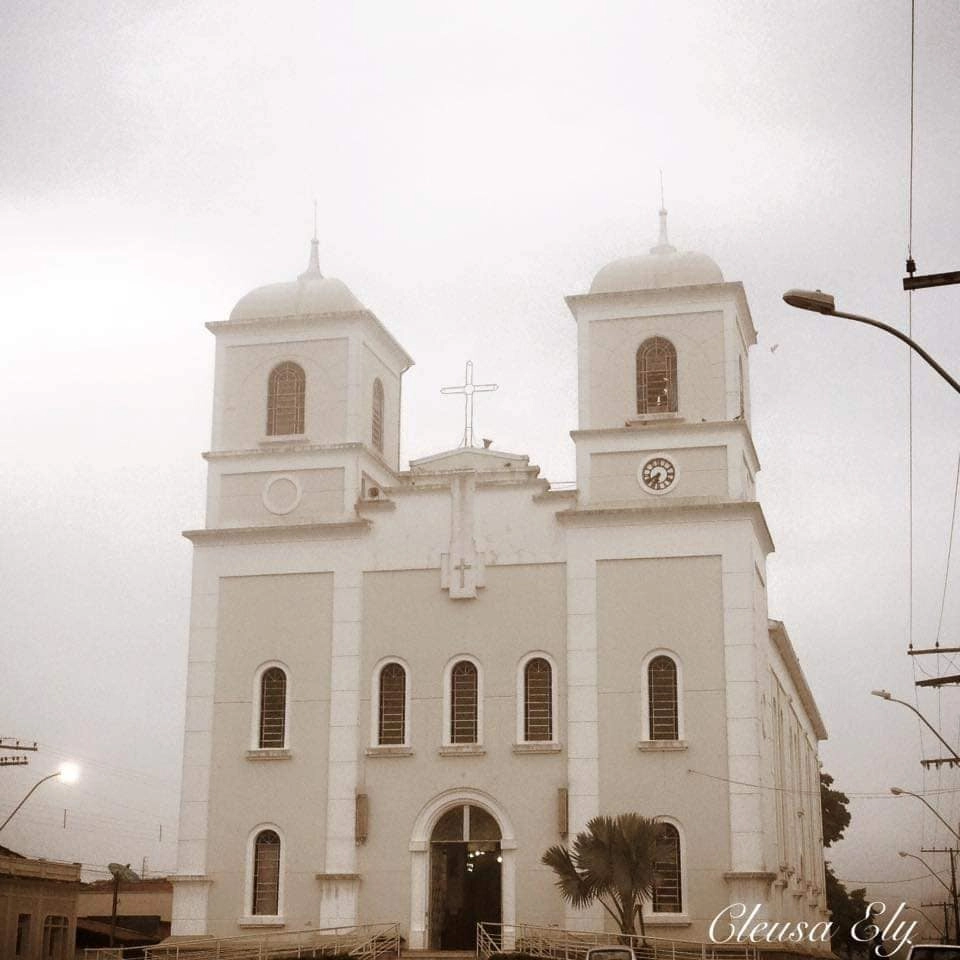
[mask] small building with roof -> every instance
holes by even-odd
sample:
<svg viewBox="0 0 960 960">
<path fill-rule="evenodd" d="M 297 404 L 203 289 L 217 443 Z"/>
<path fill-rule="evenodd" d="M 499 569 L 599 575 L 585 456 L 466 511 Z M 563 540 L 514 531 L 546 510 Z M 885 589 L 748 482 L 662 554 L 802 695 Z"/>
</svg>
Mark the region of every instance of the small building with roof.
<svg viewBox="0 0 960 960">
<path fill-rule="evenodd" d="M 813 922 L 826 917 L 817 749 L 826 732 L 784 626 L 767 616 L 766 558 L 774 547 L 754 486 L 760 463 L 752 440 L 748 353 L 757 336 L 742 283 L 726 281 L 713 259 L 672 247 L 661 210 L 660 241 L 648 252 L 600 268 L 589 291 L 566 298 L 578 332 L 579 412 L 570 434 L 576 447 L 576 490 L 553 488 L 526 454 L 465 445 L 400 465 L 401 379 L 413 361 L 387 327 L 342 282 L 322 275 L 315 238 L 307 270 L 295 280 L 258 288 L 241 299 L 227 319 L 208 323 L 217 343 L 205 524 L 184 534 L 194 543 L 194 562 L 178 871 L 174 881 L 173 934 L 226 936 L 254 930 L 294 930 L 398 919 L 409 946 L 471 949 L 477 922 L 601 929 L 608 922 L 599 910 L 578 911 L 563 902 L 540 856 L 553 844 L 570 842 L 596 815 L 635 812 L 659 819 L 654 888 L 644 914 L 649 935 L 706 941 L 712 919 L 732 903 L 759 904 L 761 918 Z"/>
<path fill-rule="evenodd" d="M 0 845 L 0 957 L 19 960 L 69 960 L 73 957 L 76 934 L 77 896 L 80 887 L 81 865 L 27 857 Z"/>
</svg>

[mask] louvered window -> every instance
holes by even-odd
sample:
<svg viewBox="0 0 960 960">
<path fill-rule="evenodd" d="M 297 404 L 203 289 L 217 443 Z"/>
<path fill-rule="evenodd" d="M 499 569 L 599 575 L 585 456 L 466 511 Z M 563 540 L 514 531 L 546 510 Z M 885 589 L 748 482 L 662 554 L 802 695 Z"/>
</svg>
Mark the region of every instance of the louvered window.
<svg viewBox="0 0 960 960">
<path fill-rule="evenodd" d="M 267 436 L 297 435 L 304 433 L 305 377 L 303 369 L 295 363 L 286 362 L 275 367 L 270 374 L 268 387 Z"/>
<path fill-rule="evenodd" d="M 374 380 L 373 389 L 372 412 L 372 443 L 376 450 L 382 453 L 384 448 L 384 392 L 382 383 L 379 378 Z"/>
<path fill-rule="evenodd" d="M 552 687 L 551 666 L 545 658 L 533 658 L 524 667 L 524 741 L 551 741 L 553 736 L 552 709 Z"/>
<path fill-rule="evenodd" d="M 277 916 L 279 911 L 280 841 L 278 834 L 271 830 L 264 830 L 257 835 L 254 846 L 253 893 L 252 911 L 253 915 Z"/>
<path fill-rule="evenodd" d="M 286 700 L 286 676 L 282 668 L 272 667 L 263 672 L 261 680 L 259 748 L 283 748 L 285 744 Z"/>
<path fill-rule="evenodd" d="M 680 843 L 679 833 L 673 825 L 664 823 L 659 825 L 655 848 L 654 868 L 653 911 L 660 913 L 682 913 L 682 897 Z"/>
<path fill-rule="evenodd" d="M 54 915 L 49 915 L 44 919 L 42 950 L 41 955 L 44 960 L 67 960 L 68 954 L 67 936 L 69 931 L 69 921 L 66 916 Z"/>
<path fill-rule="evenodd" d="M 645 340 L 638 350 L 636 357 L 637 403 L 637 413 L 645 414 L 677 411 L 677 357 L 675 347 L 667 340 L 659 336 Z"/>
<path fill-rule="evenodd" d="M 402 745 L 405 741 L 405 723 L 406 677 L 404 668 L 398 663 L 389 663 L 381 670 L 379 678 L 379 723 L 378 744 L 383 745 Z"/>
<path fill-rule="evenodd" d="M 679 740 L 678 691 L 676 663 L 669 656 L 656 656 L 650 663 L 648 669 L 649 729 L 649 739 L 654 740 Z"/>
<path fill-rule="evenodd" d="M 459 661 L 453 668 L 451 675 L 451 724 L 450 741 L 454 744 L 476 743 L 478 739 L 478 678 L 476 666 L 468 661 Z"/>
</svg>

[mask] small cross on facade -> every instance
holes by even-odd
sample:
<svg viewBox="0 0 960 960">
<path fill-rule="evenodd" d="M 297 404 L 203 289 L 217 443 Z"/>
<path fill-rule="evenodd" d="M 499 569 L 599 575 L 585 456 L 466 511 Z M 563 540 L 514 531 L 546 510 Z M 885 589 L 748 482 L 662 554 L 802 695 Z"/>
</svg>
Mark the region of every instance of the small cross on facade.
<svg viewBox="0 0 960 960">
<path fill-rule="evenodd" d="M 497 391 L 498 384 L 473 384 L 473 366 L 472 361 L 466 361 L 465 380 L 464 385 L 445 387 L 440 390 L 442 394 L 463 394 L 465 399 L 464 416 L 464 431 L 460 446 L 468 448 L 473 447 L 474 397 L 476 393 Z"/>
<path fill-rule="evenodd" d="M 473 566 L 461 557 L 460 563 L 454 568 L 460 572 L 460 586 L 461 590 L 465 589 L 465 571 L 473 568 L 471 567 Z"/>
</svg>

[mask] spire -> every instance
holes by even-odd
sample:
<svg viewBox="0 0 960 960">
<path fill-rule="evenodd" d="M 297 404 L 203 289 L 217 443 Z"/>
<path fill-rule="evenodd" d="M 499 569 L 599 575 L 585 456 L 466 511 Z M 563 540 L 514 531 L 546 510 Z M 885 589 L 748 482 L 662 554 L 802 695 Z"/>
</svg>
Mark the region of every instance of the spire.
<svg viewBox="0 0 960 960">
<path fill-rule="evenodd" d="M 659 239 L 657 245 L 651 248 L 650 252 L 656 254 L 664 254 L 676 252 L 676 248 L 669 243 L 667 229 L 667 211 L 665 207 L 662 168 L 660 171 L 660 183 L 661 203 L 659 213 Z"/>
<path fill-rule="evenodd" d="M 319 247 L 317 221 L 317 203 L 315 199 L 314 204 L 314 230 L 313 237 L 311 241 L 311 248 L 307 270 L 298 277 L 298 280 L 305 280 L 312 277 L 321 278 L 323 277 L 319 264 Z"/>
</svg>

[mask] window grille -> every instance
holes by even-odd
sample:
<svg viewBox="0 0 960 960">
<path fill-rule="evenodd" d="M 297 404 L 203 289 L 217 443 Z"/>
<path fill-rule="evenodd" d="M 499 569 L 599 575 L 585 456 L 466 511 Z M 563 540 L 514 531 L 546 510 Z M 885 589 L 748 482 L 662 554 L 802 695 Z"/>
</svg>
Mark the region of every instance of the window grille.
<svg viewBox="0 0 960 960">
<path fill-rule="evenodd" d="M 283 748 L 285 744 L 286 696 L 286 676 L 283 670 L 277 667 L 272 667 L 263 672 L 261 680 L 260 724 L 259 748 Z"/>
<path fill-rule="evenodd" d="M 378 744 L 383 745 L 402 745 L 405 741 L 405 688 L 406 684 L 405 669 L 398 663 L 389 663 L 381 670 L 379 680 L 379 723 Z"/>
<path fill-rule="evenodd" d="M 384 392 L 382 383 L 378 377 L 374 382 L 373 387 L 372 416 L 372 442 L 376 450 L 383 454 L 384 444 Z"/>
<path fill-rule="evenodd" d="M 253 893 L 252 911 L 253 915 L 277 916 L 279 912 L 280 841 L 278 834 L 271 830 L 265 830 L 257 835 L 254 846 Z"/>
<path fill-rule="evenodd" d="M 655 848 L 654 864 L 653 911 L 660 913 L 682 913 L 682 899 L 680 841 L 678 830 L 671 824 L 663 823 L 659 825 Z"/>
<path fill-rule="evenodd" d="M 467 661 L 459 661 L 453 668 L 451 675 L 451 743 L 476 743 L 478 739 L 478 679 L 476 666 Z"/>
<path fill-rule="evenodd" d="M 524 741 L 551 741 L 553 736 L 552 725 L 552 686 L 551 667 L 548 661 L 543 658 L 534 658 L 527 663 L 524 670 Z"/>
<path fill-rule="evenodd" d="M 304 433 L 305 377 L 303 369 L 296 364 L 287 362 L 279 365 L 273 369 L 269 377 L 268 390 L 267 435 L 272 436 L 295 435 Z"/>
<path fill-rule="evenodd" d="M 656 337 L 645 340 L 638 350 L 636 356 L 637 378 L 637 413 L 642 414 L 674 412 L 678 411 L 677 398 L 677 357 L 675 347 L 665 338 Z"/>
<path fill-rule="evenodd" d="M 41 957 L 45 960 L 67 960 L 68 955 L 67 948 L 68 919 L 64 916 L 50 915 L 45 918 L 43 928 L 43 939 Z"/>
<path fill-rule="evenodd" d="M 656 656 L 650 663 L 648 669 L 649 729 L 649 739 L 654 740 L 679 740 L 677 670 L 675 662 L 669 656 Z"/>
</svg>

